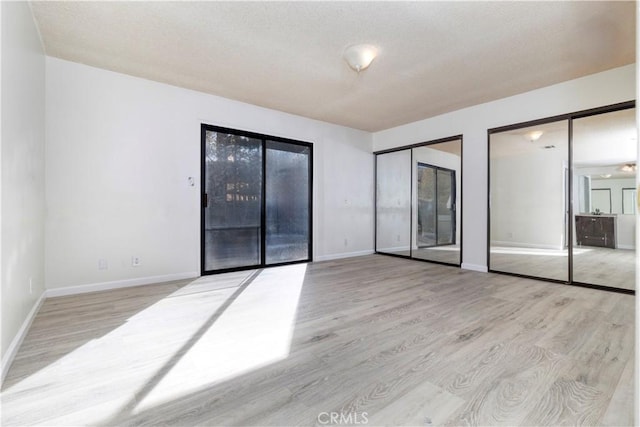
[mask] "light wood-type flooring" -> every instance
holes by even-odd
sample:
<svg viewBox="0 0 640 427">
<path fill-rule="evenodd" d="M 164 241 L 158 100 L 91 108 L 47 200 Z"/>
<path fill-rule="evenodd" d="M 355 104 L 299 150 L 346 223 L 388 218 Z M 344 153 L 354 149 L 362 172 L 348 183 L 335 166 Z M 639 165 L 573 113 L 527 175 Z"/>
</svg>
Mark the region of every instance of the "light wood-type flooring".
<svg viewBox="0 0 640 427">
<path fill-rule="evenodd" d="M 582 246 L 574 249 L 573 260 L 573 282 L 578 282 L 624 289 L 635 290 L 635 278 L 636 256 L 635 250 L 606 248 Z M 568 250 L 535 249 L 518 247 L 502 247 L 492 246 L 490 254 L 490 270 L 568 281 Z"/>
<path fill-rule="evenodd" d="M 364 425 L 550 425 L 633 425 L 634 296 L 506 276 L 465 271 L 457 268 L 378 255 L 203 277 L 199 279 L 49 299 L 42 306 L 9 372 L 2 389 L 2 425 L 221 425 Z"/>
<path fill-rule="evenodd" d="M 415 248 L 410 251 L 408 250 L 400 250 L 390 251 L 380 250 L 379 252 L 384 254 L 384 253 L 403 256 L 418 259 L 450 264 L 460 266 L 460 245 L 444 245 L 440 246 L 419 248 Z"/>
</svg>

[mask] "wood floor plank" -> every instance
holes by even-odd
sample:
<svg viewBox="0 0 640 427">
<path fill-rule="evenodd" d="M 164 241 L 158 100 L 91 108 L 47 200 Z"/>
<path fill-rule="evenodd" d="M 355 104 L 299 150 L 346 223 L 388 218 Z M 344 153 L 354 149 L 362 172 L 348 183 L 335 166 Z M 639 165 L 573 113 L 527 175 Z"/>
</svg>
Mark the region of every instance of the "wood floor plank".
<svg viewBox="0 0 640 427">
<path fill-rule="evenodd" d="M 627 425 L 632 422 L 635 297 L 508 276 L 467 271 L 458 268 L 375 255 L 347 259 L 217 275 L 190 280 L 49 299 L 43 304 L 2 386 L 2 425 L 119 425 L 241 426 L 324 425 L 318 415 L 332 413 L 349 417 L 367 415 L 368 425 Z"/>
<path fill-rule="evenodd" d="M 626 410 L 627 403 L 634 400 L 634 385 L 635 373 L 633 360 L 628 360 L 621 376 L 619 384 L 617 385 L 601 423 L 604 426 L 626 426 L 630 427 L 634 425 L 633 414 Z"/>
</svg>

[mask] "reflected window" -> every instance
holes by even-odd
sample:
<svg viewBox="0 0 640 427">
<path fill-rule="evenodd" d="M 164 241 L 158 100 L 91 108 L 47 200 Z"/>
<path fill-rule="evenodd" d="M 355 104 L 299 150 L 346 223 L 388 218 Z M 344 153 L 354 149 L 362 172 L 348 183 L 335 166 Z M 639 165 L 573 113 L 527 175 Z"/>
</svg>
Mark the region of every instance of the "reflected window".
<svg viewBox="0 0 640 427">
<path fill-rule="evenodd" d="M 638 201 L 637 200 L 637 190 L 634 188 L 622 188 L 623 195 L 622 193 L 623 204 L 622 213 L 629 215 L 635 215 L 637 210 Z"/>
</svg>

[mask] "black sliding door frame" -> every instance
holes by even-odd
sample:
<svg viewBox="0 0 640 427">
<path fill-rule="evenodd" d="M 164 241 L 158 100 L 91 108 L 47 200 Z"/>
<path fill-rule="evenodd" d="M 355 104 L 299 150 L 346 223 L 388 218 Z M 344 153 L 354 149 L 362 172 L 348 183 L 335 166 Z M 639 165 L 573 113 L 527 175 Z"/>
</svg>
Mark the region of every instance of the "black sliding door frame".
<svg viewBox="0 0 640 427">
<path fill-rule="evenodd" d="M 573 186 L 573 120 L 629 109 L 636 107 L 636 101 L 628 101 L 615 104 L 544 118 L 493 128 L 487 130 L 487 246 L 486 250 L 488 271 L 511 276 L 528 278 L 566 285 L 603 290 L 635 295 L 635 290 L 578 282 L 573 280 L 573 247 L 574 227 Z M 567 280 L 563 280 L 495 270 L 491 266 L 491 138 L 493 134 L 561 121 L 567 121 L 568 125 L 568 194 L 564 194 L 568 202 L 568 227 L 566 239 L 568 243 L 568 273 Z"/>
<path fill-rule="evenodd" d="M 201 186 L 200 209 L 200 269 L 201 275 L 207 275 L 254 269 L 311 262 L 313 258 L 313 143 L 229 128 L 201 123 Z M 206 221 L 205 210 L 208 205 L 208 196 L 206 192 L 207 169 L 206 162 L 206 131 L 233 135 L 261 140 L 261 163 L 255 167 L 261 167 L 262 179 L 260 210 L 260 257 L 259 264 L 211 270 L 206 270 L 206 246 L 205 242 L 206 232 Z M 266 257 L 267 247 L 267 195 L 266 191 L 268 178 L 267 169 L 267 154 L 268 142 L 277 142 L 308 149 L 308 177 L 307 181 L 308 191 L 308 233 L 307 258 L 300 260 L 281 262 L 267 263 Z"/>
</svg>

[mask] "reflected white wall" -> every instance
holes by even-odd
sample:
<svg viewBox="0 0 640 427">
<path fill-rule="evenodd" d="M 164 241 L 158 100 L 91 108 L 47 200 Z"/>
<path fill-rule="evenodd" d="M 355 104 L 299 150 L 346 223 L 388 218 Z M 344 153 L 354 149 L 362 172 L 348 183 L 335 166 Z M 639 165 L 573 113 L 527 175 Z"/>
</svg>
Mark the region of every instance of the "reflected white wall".
<svg viewBox="0 0 640 427">
<path fill-rule="evenodd" d="M 376 249 L 380 252 L 407 252 L 403 255 L 409 255 L 411 228 L 411 149 L 395 152 L 377 155 L 376 174 Z"/>
<path fill-rule="evenodd" d="M 563 249 L 565 234 L 564 197 L 564 169 L 568 166 L 567 126 L 566 122 L 561 129 L 545 133 L 541 139 L 535 143 L 528 141 L 519 134 L 507 133 L 491 134 L 490 144 L 491 152 L 490 168 L 491 228 L 491 246 L 512 246 L 547 249 Z M 550 144 L 556 148 L 545 149 Z M 524 129 L 520 133 L 528 131 Z"/>
</svg>

